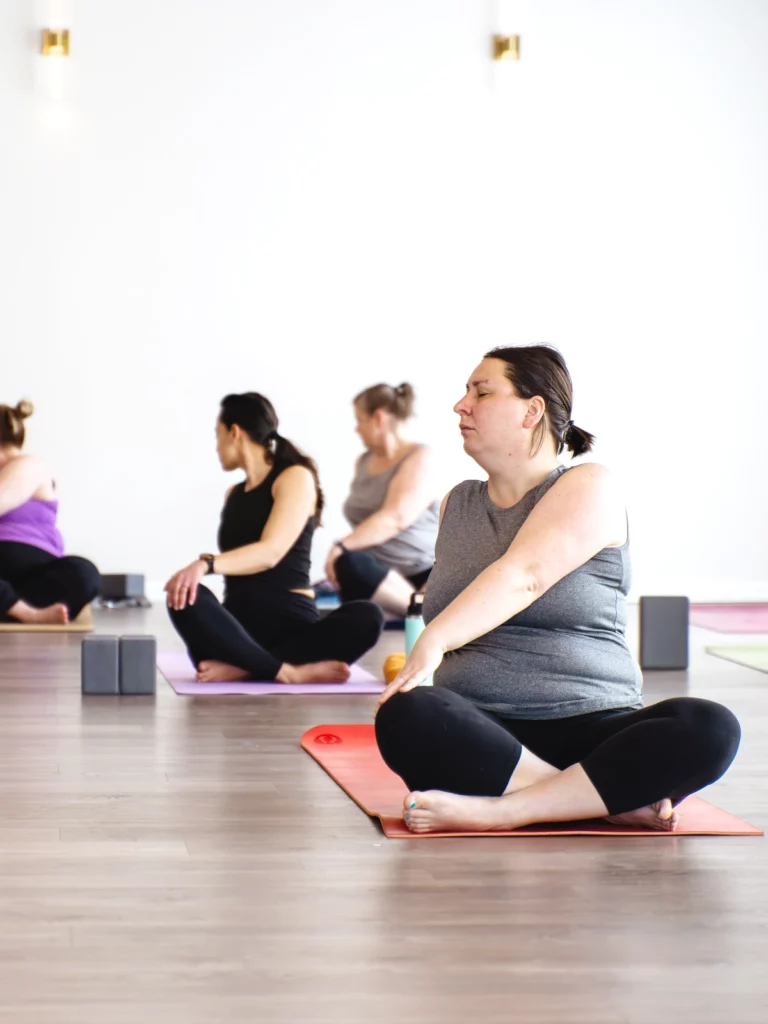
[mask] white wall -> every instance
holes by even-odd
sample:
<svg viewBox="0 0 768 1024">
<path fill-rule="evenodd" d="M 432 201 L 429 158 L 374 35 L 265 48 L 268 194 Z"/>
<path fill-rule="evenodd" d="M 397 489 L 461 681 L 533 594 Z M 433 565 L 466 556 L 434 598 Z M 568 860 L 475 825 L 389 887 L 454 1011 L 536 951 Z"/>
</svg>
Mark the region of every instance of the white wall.
<svg viewBox="0 0 768 1024">
<path fill-rule="evenodd" d="M 30 425 L 30 446 L 51 458 L 59 483 L 67 545 L 96 559 L 104 571 L 143 571 L 155 583 L 212 543 L 224 484 L 212 447 L 217 400 L 229 390 L 261 389 L 276 402 L 283 430 L 318 458 L 330 505 L 325 543 L 342 529 L 339 512 L 357 448 L 348 398 L 376 380 L 411 380 L 421 395 L 416 433 L 439 446 L 445 485 L 477 472 L 461 452 L 451 407 L 475 361 L 493 344 L 536 340 L 557 343 L 569 360 L 576 383 L 576 421 L 600 435 L 597 456 L 623 474 L 631 507 L 637 591 L 683 590 L 696 597 L 768 597 L 765 476 L 768 182 L 768 6 L 761 0 L 550 0 L 489 4 L 474 0 L 216 0 L 72 0 L 61 15 L 50 13 L 54 0 L 4 0 L 0 8 L 0 257 L 3 402 L 29 395 L 39 408 Z M 37 57 L 35 28 L 59 16 L 73 29 L 69 60 Z M 524 35 L 520 64 L 492 65 L 489 35 L 499 28 Z"/>
</svg>

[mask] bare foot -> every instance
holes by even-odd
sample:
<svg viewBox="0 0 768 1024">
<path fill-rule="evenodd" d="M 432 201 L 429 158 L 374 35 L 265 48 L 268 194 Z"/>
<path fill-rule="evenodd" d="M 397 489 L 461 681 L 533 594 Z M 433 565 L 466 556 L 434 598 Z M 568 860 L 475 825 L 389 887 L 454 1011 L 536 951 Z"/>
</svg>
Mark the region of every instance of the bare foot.
<svg viewBox="0 0 768 1024">
<path fill-rule="evenodd" d="M 670 799 L 666 798 L 659 802 L 637 810 L 609 817 L 604 819 L 613 824 L 667 831 L 674 831 L 679 823 L 679 815 L 673 808 Z"/>
<path fill-rule="evenodd" d="M 276 681 L 284 683 L 327 683 L 346 682 L 350 675 L 349 664 L 337 661 L 324 661 L 295 666 L 284 662 L 276 677 Z"/>
<path fill-rule="evenodd" d="M 249 673 L 245 670 L 219 661 L 211 660 L 207 660 L 199 662 L 198 671 L 196 677 L 199 682 L 217 682 L 240 681 L 249 679 Z"/>
<path fill-rule="evenodd" d="M 499 798 L 464 796 L 437 790 L 422 792 L 412 792 L 404 798 L 404 819 L 408 828 L 413 832 L 452 831 L 472 831 L 483 832 L 506 827 L 499 819 L 498 811 L 500 802 Z"/>
<path fill-rule="evenodd" d="M 69 612 L 67 606 L 61 602 L 42 608 L 36 608 L 23 601 L 18 601 L 8 612 L 9 616 L 25 624 L 56 624 L 63 625 L 69 623 Z"/>
</svg>

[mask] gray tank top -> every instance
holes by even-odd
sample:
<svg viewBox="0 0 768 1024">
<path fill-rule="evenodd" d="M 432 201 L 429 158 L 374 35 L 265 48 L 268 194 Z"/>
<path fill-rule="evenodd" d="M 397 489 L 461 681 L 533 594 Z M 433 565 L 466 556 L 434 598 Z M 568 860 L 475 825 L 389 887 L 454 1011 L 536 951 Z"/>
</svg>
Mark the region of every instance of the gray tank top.
<svg viewBox="0 0 768 1024">
<path fill-rule="evenodd" d="M 434 682 L 464 696 L 481 708 L 509 718 L 536 719 L 565 718 L 607 709 L 641 707 L 642 676 L 625 640 L 626 598 L 631 582 L 628 540 L 622 547 L 606 548 L 558 582 L 518 615 L 461 648 L 447 654 L 435 674 Z M 505 553 L 536 504 L 568 468 L 561 465 L 510 509 L 499 508 L 490 501 L 487 482 L 468 480 L 451 490 L 437 541 L 436 563 L 427 585 L 423 611 L 428 624 L 485 569 Z"/>
<path fill-rule="evenodd" d="M 431 568 L 434 562 L 435 543 L 438 529 L 440 501 L 435 500 L 421 513 L 414 523 L 390 540 L 367 550 L 389 568 L 395 569 L 407 576 L 418 574 Z M 406 459 L 422 446 L 417 445 L 392 467 L 378 474 L 370 474 L 367 468 L 371 455 L 367 451 L 358 461 L 350 493 L 343 507 L 344 515 L 354 528 L 381 508 L 393 477 Z"/>
</svg>

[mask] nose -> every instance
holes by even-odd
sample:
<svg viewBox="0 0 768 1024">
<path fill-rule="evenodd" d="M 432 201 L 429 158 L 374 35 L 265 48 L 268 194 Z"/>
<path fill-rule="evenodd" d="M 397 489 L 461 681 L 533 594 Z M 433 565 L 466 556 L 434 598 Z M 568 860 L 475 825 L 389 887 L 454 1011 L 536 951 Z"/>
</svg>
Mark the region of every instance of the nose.
<svg viewBox="0 0 768 1024">
<path fill-rule="evenodd" d="M 453 407 L 453 411 L 460 416 L 468 415 L 470 411 L 470 396 L 465 393 Z"/>
</svg>

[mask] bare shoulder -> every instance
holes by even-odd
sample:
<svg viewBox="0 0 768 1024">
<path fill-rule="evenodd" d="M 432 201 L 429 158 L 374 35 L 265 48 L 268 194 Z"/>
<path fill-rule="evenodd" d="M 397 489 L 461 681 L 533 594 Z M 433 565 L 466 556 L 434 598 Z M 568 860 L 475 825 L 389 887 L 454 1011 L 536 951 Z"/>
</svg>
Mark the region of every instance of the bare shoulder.
<svg viewBox="0 0 768 1024">
<path fill-rule="evenodd" d="M 414 443 L 396 464 L 395 476 L 402 476 L 408 475 L 413 476 L 422 472 L 429 464 L 431 460 L 431 449 L 426 445 L 418 443 Z"/>
<path fill-rule="evenodd" d="M 273 495 L 283 490 L 298 491 L 303 491 L 311 489 L 315 490 L 315 480 L 313 475 L 309 468 L 301 465 L 292 465 L 283 470 L 275 479 L 272 487 Z"/>
<path fill-rule="evenodd" d="M 619 480 L 608 468 L 598 463 L 583 463 L 564 472 L 539 503 L 541 514 L 561 520 L 564 528 L 577 529 L 580 521 L 598 523 L 606 538 L 605 546 L 620 546 L 626 541 L 626 506 Z"/>
<path fill-rule="evenodd" d="M 406 457 L 408 461 L 417 461 L 423 463 L 428 462 L 432 457 L 432 447 L 426 444 L 416 442 L 409 452 Z"/>
<path fill-rule="evenodd" d="M 583 463 L 565 471 L 551 488 L 552 493 L 591 494 L 609 496 L 619 494 L 620 488 L 616 476 L 606 467 L 598 463 Z"/>
<path fill-rule="evenodd" d="M 32 454 L 22 454 L 13 458 L 3 467 L 2 473 L 23 475 L 27 478 L 39 478 L 40 483 L 50 482 L 52 477 L 46 462 L 39 456 Z"/>
</svg>

